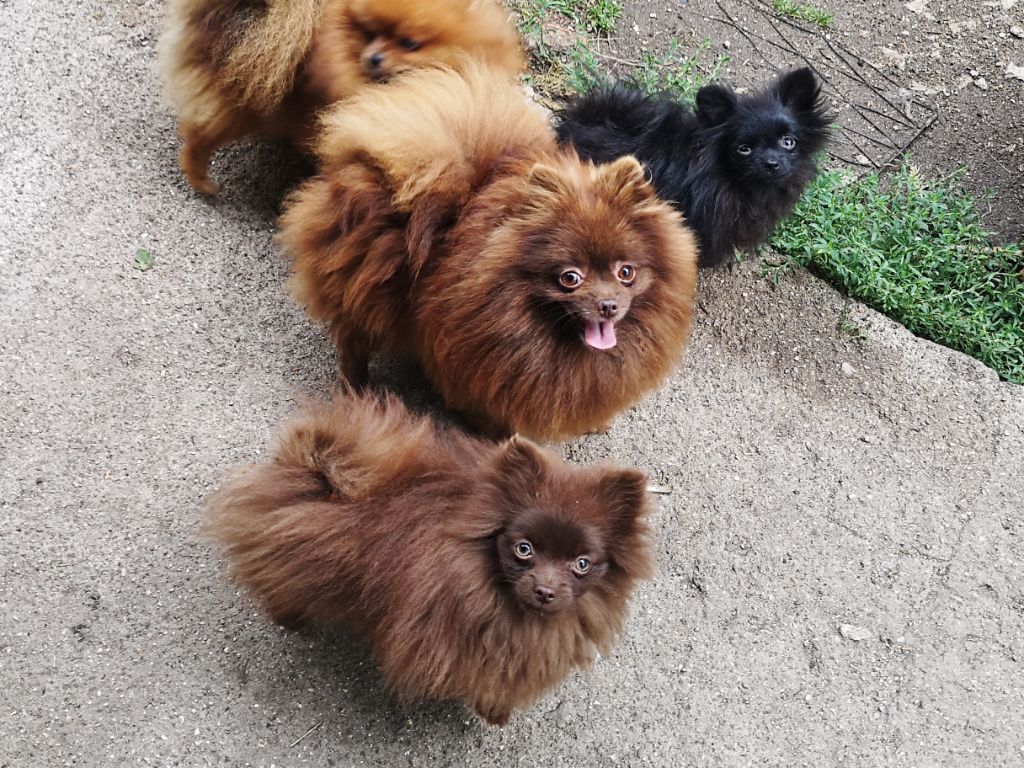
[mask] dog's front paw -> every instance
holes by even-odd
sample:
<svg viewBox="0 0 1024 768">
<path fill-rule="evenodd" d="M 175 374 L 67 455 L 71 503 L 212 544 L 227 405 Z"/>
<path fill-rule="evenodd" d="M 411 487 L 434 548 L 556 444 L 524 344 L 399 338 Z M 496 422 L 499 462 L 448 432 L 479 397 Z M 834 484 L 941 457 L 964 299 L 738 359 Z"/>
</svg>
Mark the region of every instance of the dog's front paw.
<svg viewBox="0 0 1024 768">
<path fill-rule="evenodd" d="M 302 612 L 284 608 L 277 608 L 270 606 L 267 610 L 271 621 L 276 624 L 290 631 L 296 631 L 302 628 L 305 624 Z"/>
<path fill-rule="evenodd" d="M 511 714 L 511 710 L 507 709 L 485 709 L 477 708 L 477 714 L 490 725 L 502 727 L 508 724 Z"/>
<path fill-rule="evenodd" d="M 199 193 L 204 196 L 211 197 L 216 196 L 219 191 L 219 186 L 215 183 L 207 176 L 201 177 L 189 176 L 188 180 L 191 186 Z"/>
<path fill-rule="evenodd" d="M 179 158 L 179 164 L 189 183 L 196 191 L 205 196 L 215 196 L 220 188 L 208 177 L 208 161 L 198 157 L 196 152 L 191 145 L 186 145 L 181 151 Z"/>
</svg>

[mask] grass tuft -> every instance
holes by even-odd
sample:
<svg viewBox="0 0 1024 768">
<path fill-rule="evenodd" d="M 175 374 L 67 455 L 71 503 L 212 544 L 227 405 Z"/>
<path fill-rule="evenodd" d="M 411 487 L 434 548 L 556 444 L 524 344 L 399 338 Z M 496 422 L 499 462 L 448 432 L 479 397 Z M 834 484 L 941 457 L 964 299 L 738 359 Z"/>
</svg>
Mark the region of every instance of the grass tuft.
<svg viewBox="0 0 1024 768">
<path fill-rule="evenodd" d="M 833 25 L 834 17 L 829 13 L 811 6 L 789 0 L 774 0 L 773 5 L 775 12 L 780 15 L 815 24 L 822 28 L 827 29 Z"/>
<path fill-rule="evenodd" d="M 588 27 L 596 33 L 608 35 L 614 31 L 622 14 L 622 7 L 619 0 L 590 0 L 586 6 L 586 18 Z"/>
<path fill-rule="evenodd" d="M 927 181 L 906 164 L 885 181 L 873 174 L 859 180 L 847 171 L 823 172 L 803 197 L 793 216 L 780 226 L 771 240 L 772 247 L 789 260 L 780 267 L 804 266 L 812 268 L 854 297 L 905 325 L 912 333 L 976 357 L 1011 382 L 1024 383 L 1024 252 L 1019 244 L 992 245 L 979 219 L 975 200 L 959 188 L 956 176 Z"/>
<path fill-rule="evenodd" d="M 703 63 L 704 54 L 710 50 L 711 40 L 706 38 L 693 48 L 690 54 L 683 54 L 678 39 L 673 39 L 666 52 L 659 55 L 645 53 L 638 72 L 634 76 L 639 86 L 649 93 L 669 92 L 681 100 L 692 102 L 698 90 L 706 84 L 716 81 L 729 61 L 728 55 L 720 54 L 709 66 Z"/>
<path fill-rule="evenodd" d="M 528 42 L 533 61 L 533 71 L 529 78 L 543 100 L 553 106 L 562 98 L 608 82 L 609 78 L 597 61 L 596 38 L 613 31 L 622 14 L 621 0 L 512 0 L 511 5 L 517 13 L 520 31 Z M 641 61 L 633 65 L 631 75 L 647 92 L 669 92 L 690 101 L 701 86 L 716 79 L 729 59 L 723 54 L 709 64 L 704 63 L 711 46 L 710 40 L 705 39 L 685 55 L 679 40 L 673 39 L 667 51 L 660 54 L 644 53 Z M 559 19 L 571 21 L 571 29 L 567 30 Z M 562 39 L 556 46 L 555 32 Z"/>
</svg>

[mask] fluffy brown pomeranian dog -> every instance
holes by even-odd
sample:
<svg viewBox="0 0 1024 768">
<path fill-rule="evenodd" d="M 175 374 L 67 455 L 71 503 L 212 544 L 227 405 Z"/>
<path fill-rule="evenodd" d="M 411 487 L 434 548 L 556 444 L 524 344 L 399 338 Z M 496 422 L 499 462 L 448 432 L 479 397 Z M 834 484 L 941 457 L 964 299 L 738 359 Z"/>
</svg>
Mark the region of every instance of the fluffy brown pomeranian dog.
<svg viewBox="0 0 1024 768">
<path fill-rule="evenodd" d="M 629 156 L 597 167 L 557 148 L 551 126 L 510 79 L 485 67 L 467 64 L 462 74 L 441 68 L 414 72 L 378 89 L 364 91 L 325 117 L 320 145 L 321 174 L 292 195 L 281 218 L 281 241 L 293 261 L 292 291 L 314 319 L 325 323 L 339 350 L 341 373 L 356 386 L 366 381 L 369 355 L 372 350 L 412 351 L 447 404 L 492 435 L 519 433 L 542 439 L 559 439 L 606 427 L 613 417 L 663 380 L 679 361 L 689 326 L 696 275 L 696 241 L 672 207 L 657 199 L 638 162 Z"/>
<path fill-rule="evenodd" d="M 588 665 L 597 652 L 605 653 L 624 626 L 628 600 L 637 582 L 652 575 L 649 531 L 644 521 L 650 503 L 642 471 L 608 466 L 575 467 L 519 436 L 498 445 L 438 426 L 427 417 L 413 416 L 396 400 L 341 395 L 330 405 L 311 409 L 286 426 L 271 461 L 241 469 L 210 499 L 206 531 L 227 548 L 232 577 L 258 599 L 273 620 L 289 626 L 308 621 L 337 623 L 367 640 L 389 687 L 403 699 L 461 699 L 491 724 L 505 724 L 514 709 L 526 706 L 576 668 Z"/>
<path fill-rule="evenodd" d="M 400 72 L 441 62 L 456 65 L 466 54 L 482 58 L 505 71 L 518 72 L 525 65 L 521 45 L 505 10 L 494 0 L 173 0 L 162 48 L 163 67 L 169 95 L 177 109 L 184 143 L 179 162 L 192 187 L 205 194 L 214 194 L 218 187 L 208 178 L 209 159 L 218 148 L 252 134 L 278 135 L 305 145 L 315 129 L 315 113 L 325 105 L 351 95 L 368 83 L 383 81 Z"/>
</svg>

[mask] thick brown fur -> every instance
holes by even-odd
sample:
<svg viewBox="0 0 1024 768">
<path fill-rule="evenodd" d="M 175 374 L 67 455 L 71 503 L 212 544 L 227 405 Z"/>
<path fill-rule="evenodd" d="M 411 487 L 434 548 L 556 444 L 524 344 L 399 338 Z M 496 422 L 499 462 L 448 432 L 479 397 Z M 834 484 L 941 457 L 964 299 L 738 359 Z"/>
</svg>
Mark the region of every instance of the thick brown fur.
<svg viewBox="0 0 1024 768">
<path fill-rule="evenodd" d="M 330 405 L 311 409 L 294 420 L 283 431 L 271 461 L 240 469 L 209 502 L 207 532 L 227 547 L 232 577 L 259 600 L 274 620 L 290 625 L 306 621 L 341 623 L 368 640 L 387 684 L 403 699 L 461 699 L 492 724 L 505 724 L 512 710 L 526 706 L 577 667 L 589 665 L 597 652 L 606 653 L 624 625 L 628 600 L 638 580 L 652 576 L 652 559 L 645 519 L 650 503 L 643 472 L 604 465 L 577 468 L 520 437 L 496 444 L 440 427 L 427 418 L 412 415 L 396 400 L 341 395 Z"/>
<path fill-rule="evenodd" d="M 215 194 L 217 187 L 208 177 L 209 159 L 218 148 L 252 134 L 286 136 L 302 146 L 309 143 L 315 130 L 315 115 L 322 107 L 351 95 L 365 86 L 411 69 L 443 63 L 455 66 L 468 57 L 478 56 L 506 72 L 517 73 L 524 67 L 523 51 L 506 12 L 495 0 L 173 0 L 161 46 L 162 66 L 170 97 L 177 110 L 184 144 L 179 162 L 191 185 L 204 194 Z"/>
<path fill-rule="evenodd" d="M 441 69 L 412 73 L 387 86 L 360 94 L 326 116 L 319 149 L 322 173 L 291 196 L 281 220 L 281 239 L 293 262 L 293 293 L 315 319 L 325 324 L 339 349 L 342 374 L 353 384 L 365 383 L 370 351 L 411 351 L 448 404 L 493 435 L 519 433 L 556 440 L 601 428 L 674 370 L 688 333 L 696 275 L 696 241 L 673 208 L 657 199 L 637 161 L 628 157 L 598 168 L 558 149 L 545 116 L 525 101 L 514 83 L 486 68 L 468 65 L 462 73 Z M 584 343 L 582 329 L 605 298 L 617 301 L 617 345 L 600 351 Z M 560 272 L 571 267 L 588 275 L 582 286 L 570 293 L 558 285 Z M 615 279 L 616 268 L 627 263 L 636 269 L 632 286 Z"/>
</svg>

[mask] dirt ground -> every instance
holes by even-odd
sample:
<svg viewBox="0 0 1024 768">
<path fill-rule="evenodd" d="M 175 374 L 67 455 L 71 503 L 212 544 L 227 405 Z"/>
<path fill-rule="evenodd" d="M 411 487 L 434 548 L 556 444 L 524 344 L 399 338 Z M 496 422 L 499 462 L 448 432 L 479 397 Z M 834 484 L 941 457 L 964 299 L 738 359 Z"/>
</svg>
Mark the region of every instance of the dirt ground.
<svg viewBox="0 0 1024 768">
<path fill-rule="evenodd" d="M 156 0 L 0 1 L 0 364 L 0 717 L 0 766 L 545 766 L 989 767 L 1022 765 L 1024 723 L 1024 389 L 1004 382 L 973 360 L 917 338 L 802 272 L 773 287 L 751 264 L 703 277 L 694 337 L 682 369 L 610 430 L 564 445 L 565 456 L 580 463 L 610 457 L 645 469 L 670 488 L 653 520 L 658 538 L 658 575 L 636 597 L 626 636 L 611 656 L 571 679 L 503 729 L 487 728 L 456 705 L 399 706 L 384 693 L 364 648 L 324 632 L 289 633 L 271 626 L 223 579 L 223 561 L 196 531 L 202 501 L 230 465 L 259 458 L 273 429 L 302 396 L 328 393 L 335 370 L 330 345 L 284 294 L 286 270 L 272 241 L 276 203 L 294 170 L 272 146 L 239 148 L 223 155 L 214 167 L 225 194 L 212 204 L 193 195 L 176 172 L 174 121 L 161 105 L 152 67 L 162 5 Z M 991 127 L 1021 119 L 1007 99 L 1022 86 L 985 71 Z M 431 402 L 413 368 L 384 364 L 374 375 L 421 403 Z M 839 26 L 880 28 L 878 15 L 899 4 L 859 4 Z M 941 96 L 944 111 L 977 109 L 972 85 Z M 662 37 L 671 34 L 670 18 L 635 3 L 629 23 L 657 14 Z M 131 267 L 138 246 L 151 250 L 156 266 L 143 273 Z"/>
</svg>

